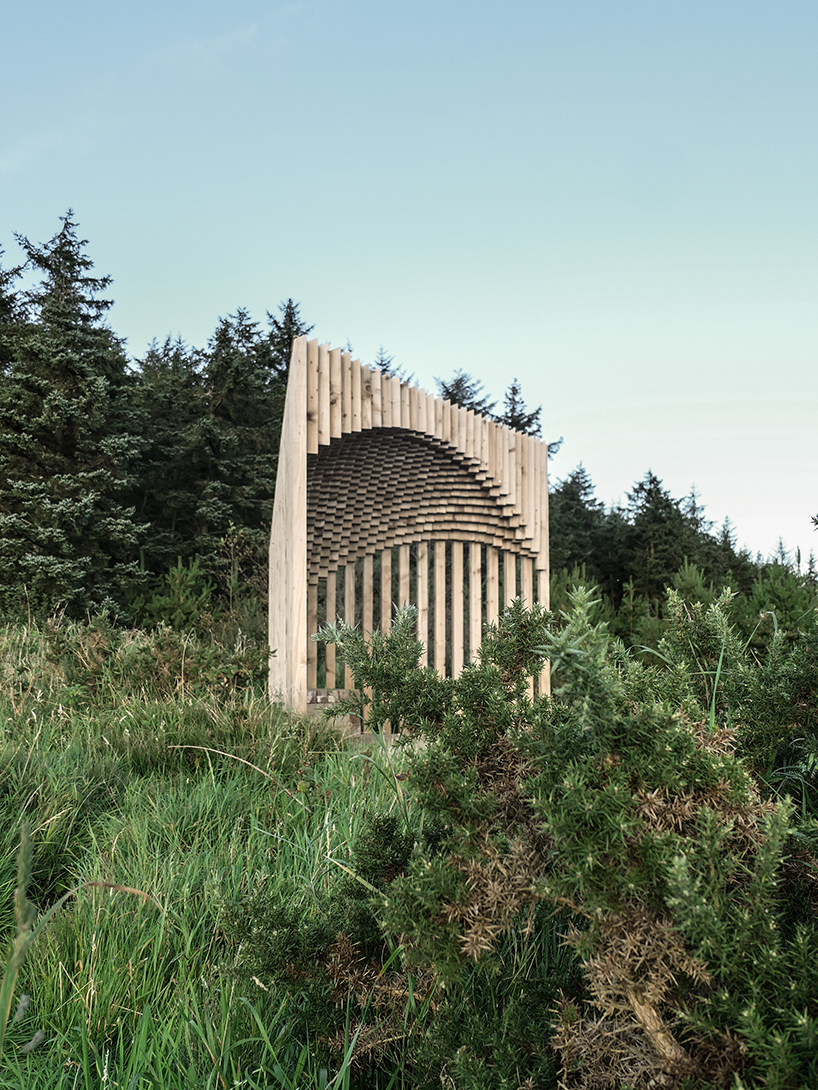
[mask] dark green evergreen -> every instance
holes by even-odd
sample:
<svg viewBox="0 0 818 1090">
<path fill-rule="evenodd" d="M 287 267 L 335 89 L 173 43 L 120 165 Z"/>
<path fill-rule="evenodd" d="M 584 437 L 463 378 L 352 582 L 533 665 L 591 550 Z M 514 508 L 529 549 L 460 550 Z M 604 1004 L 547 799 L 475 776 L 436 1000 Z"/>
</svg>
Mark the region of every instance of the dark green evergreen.
<svg viewBox="0 0 818 1090">
<path fill-rule="evenodd" d="M 314 327 L 304 323 L 299 312 L 299 304 L 295 303 L 291 297 L 279 306 L 280 317 L 276 317 L 271 312 L 267 312 L 269 331 L 266 337 L 270 371 L 272 377 L 286 384 L 290 361 L 293 339 L 311 332 Z"/>
<path fill-rule="evenodd" d="M 101 297 L 111 278 L 91 276 L 93 264 L 76 232 L 77 224 L 69 210 L 54 238 L 39 246 L 18 235 L 28 269 L 42 279 L 19 297 L 18 314 L 4 322 L 6 365 L 0 377 L 0 607 L 9 611 L 25 603 L 38 612 L 63 609 L 73 616 L 104 607 L 116 609 L 135 574 L 134 556 L 137 540 L 133 516 L 124 499 L 138 446 L 132 412 L 132 388 L 123 343 L 103 321 L 111 302 Z"/>
<path fill-rule="evenodd" d="M 530 412 L 522 396 L 521 387 L 516 376 L 509 385 L 504 396 L 504 405 L 503 412 L 495 417 L 496 421 L 502 425 L 525 434 L 535 436 L 541 436 L 541 423 L 540 419 L 542 406 Z"/>
<path fill-rule="evenodd" d="M 490 402 L 488 396 L 484 394 L 482 382 L 474 379 L 460 367 L 450 380 L 435 378 L 440 397 L 464 408 L 473 410 L 477 413 L 492 415 L 496 402 Z"/>
<path fill-rule="evenodd" d="M 196 556 L 225 593 L 234 572 L 230 553 L 239 535 L 248 569 L 242 573 L 246 578 L 264 565 L 274 495 L 278 449 L 292 338 L 311 331 L 300 318 L 298 305 L 289 300 L 281 305 L 279 318 L 268 314 L 270 330 L 265 333 L 243 307 L 220 321 L 205 350 L 191 349 L 182 342 L 167 340 L 160 346 L 154 343 L 138 366 L 138 401 L 145 439 L 135 504 L 148 533 L 142 559 L 145 569 L 162 576 L 178 558 L 192 561 Z"/>
<path fill-rule="evenodd" d="M 396 365 L 394 361 L 394 356 L 388 354 L 382 344 L 381 345 L 374 361 L 372 367 L 383 375 L 396 378 L 402 383 L 411 382 L 414 376 L 407 373 L 405 367 L 401 365 Z"/>
<path fill-rule="evenodd" d="M 164 574 L 180 557 L 186 560 L 196 555 L 200 482 L 204 473 L 204 433 L 208 416 L 199 354 L 181 341 L 168 338 L 160 345 L 154 342 L 139 364 L 135 398 L 143 441 L 133 497 L 137 518 L 146 531 L 140 557 L 142 566 L 149 572 Z"/>
</svg>

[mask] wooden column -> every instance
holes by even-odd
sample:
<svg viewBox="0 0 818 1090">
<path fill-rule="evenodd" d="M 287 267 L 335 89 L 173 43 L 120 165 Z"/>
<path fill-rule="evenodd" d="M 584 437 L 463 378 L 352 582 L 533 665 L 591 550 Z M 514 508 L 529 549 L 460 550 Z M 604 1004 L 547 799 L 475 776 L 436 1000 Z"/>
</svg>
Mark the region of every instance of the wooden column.
<svg viewBox="0 0 818 1090">
<path fill-rule="evenodd" d="M 354 628 L 355 622 L 355 584 L 356 580 L 355 561 L 345 565 L 345 595 L 344 618 L 347 625 Z M 351 690 L 354 685 L 354 680 L 349 666 L 345 666 L 344 677 L 344 687 Z"/>
<path fill-rule="evenodd" d="M 306 599 L 307 595 L 307 464 L 309 412 L 308 405 L 308 346 L 305 336 L 294 341 L 286 396 L 276 483 L 276 498 L 271 530 L 269 562 L 269 644 L 275 653 L 270 659 L 269 690 L 272 699 L 281 699 L 297 713 L 306 709 L 307 667 Z"/>
<path fill-rule="evenodd" d="M 399 557 L 398 561 L 399 569 L 399 586 L 398 605 L 402 606 L 410 603 L 410 545 L 401 545 L 399 548 Z"/>
<path fill-rule="evenodd" d="M 452 635 L 452 676 L 458 677 L 463 667 L 464 651 L 464 591 L 463 568 L 463 543 L 455 540 L 452 544 L 452 576 L 451 599 Z"/>
<path fill-rule="evenodd" d="M 314 454 L 318 452 L 319 387 L 318 367 L 319 361 L 319 353 L 317 341 L 311 341 L 306 343 L 307 418 L 307 453 Z M 290 380 L 288 376 L 288 390 Z"/>
<path fill-rule="evenodd" d="M 522 555 L 521 560 L 521 589 L 520 593 L 524 600 L 526 606 L 529 610 L 534 603 L 533 594 L 533 560 Z"/>
<path fill-rule="evenodd" d="M 330 441 L 330 367 L 329 349 L 327 345 L 320 345 L 318 361 L 318 442 L 320 446 L 328 445 Z"/>
<path fill-rule="evenodd" d="M 317 686 L 317 645 L 310 637 L 318 630 L 318 588 L 317 583 L 309 583 L 307 590 L 307 689 L 314 690 Z"/>
<path fill-rule="evenodd" d="M 487 552 L 487 622 L 492 625 L 497 622 L 499 615 L 499 550 L 489 545 Z"/>
<path fill-rule="evenodd" d="M 434 544 L 435 582 L 435 612 L 434 635 L 434 664 L 435 668 L 441 676 L 445 676 L 446 658 L 446 542 L 438 540 Z"/>
<path fill-rule="evenodd" d="M 392 552 L 389 548 L 382 551 L 381 556 L 381 615 L 380 628 L 383 633 L 387 633 L 391 626 L 392 586 Z"/>
<path fill-rule="evenodd" d="M 374 623 L 373 614 L 374 603 L 373 596 L 373 555 L 366 555 L 363 560 L 363 579 L 362 602 L 363 611 L 362 620 L 363 637 L 368 638 L 372 632 Z"/>
<path fill-rule="evenodd" d="M 506 550 L 503 555 L 504 577 L 503 581 L 504 587 L 504 606 L 509 605 L 517 595 L 516 586 L 516 554 Z"/>
<path fill-rule="evenodd" d="M 481 559 L 482 549 L 480 543 L 472 542 L 469 547 L 470 561 L 469 593 L 470 609 L 470 657 L 473 662 L 477 659 L 477 653 L 481 643 L 482 629 L 482 568 Z"/>
<path fill-rule="evenodd" d="M 336 603 L 337 581 L 337 573 L 333 571 L 327 575 L 326 605 L 327 623 L 333 625 L 336 621 L 337 607 Z M 336 685 L 336 645 L 327 643 L 325 651 L 326 657 L 326 677 L 325 684 L 327 689 L 334 689 Z"/>
<path fill-rule="evenodd" d="M 342 373 L 342 354 L 340 349 L 332 349 L 329 354 L 330 381 L 329 388 L 329 430 L 331 439 L 340 438 L 343 433 Z"/>
<path fill-rule="evenodd" d="M 423 645 L 423 649 L 420 660 L 420 666 L 428 666 L 428 558 L 428 542 L 419 542 L 417 546 L 417 597 L 418 619 L 418 638 Z"/>
</svg>

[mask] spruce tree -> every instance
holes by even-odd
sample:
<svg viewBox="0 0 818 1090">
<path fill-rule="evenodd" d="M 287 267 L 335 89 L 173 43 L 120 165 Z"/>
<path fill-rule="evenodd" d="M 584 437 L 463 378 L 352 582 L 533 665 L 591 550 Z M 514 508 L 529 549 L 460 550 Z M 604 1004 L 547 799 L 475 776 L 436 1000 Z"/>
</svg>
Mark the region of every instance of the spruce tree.
<svg viewBox="0 0 818 1090">
<path fill-rule="evenodd" d="M 585 565 L 588 578 L 596 581 L 600 575 L 598 563 L 599 531 L 605 517 L 604 506 L 594 495 L 594 486 L 586 469 L 580 464 L 574 471 L 556 485 L 549 498 L 549 524 L 550 566 L 552 571 L 567 570 Z"/>
<path fill-rule="evenodd" d="M 164 575 L 179 558 L 185 561 L 192 559 L 197 550 L 199 497 L 207 463 L 207 435 L 210 429 L 200 355 L 180 340 L 167 339 L 160 345 L 154 342 L 138 365 L 139 372 L 135 397 L 143 441 L 132 497 L 137 519 L 145 528 L 141 562 L 146 571 Z"/>
<path fill-rule="evenodd" d="M 21 303 L 18 293 L 15 289 L 15 283 L 22 271 L 22 265 L 6 269 L 2 266 L 3 251 L 0 247 L 0 376 L 8 370 L 11 364 L 12 356 L 12 334 L 19 316 Z"/>
<path fill-rule="evenodd" d="M 685 520 L 678 503 L 673 500 L 656 475 L 648 471 L 643 480 L 637 483 L 628 495 L 627 517 L 630 525 L 625 548 L 625 561 L 638 593 L 645 599 L 657 604 L 664 600 L 665 589 L 685 559 Z"/>
<path fill-rule="evenodd" d="M 407 374 L 404 366 L 394 364 L 394 356 L 388 354 L 381 344 L 372 366 L 374 370 L 378 371 L 383 375 L 396 378 L 402 383 L 411 382 L 414 377 L 414 374 Z"/>
<path fill-rule="evenodd" d="M 280 318 L 267 311 L 269 331 L 266 337 L 271 378 L 286 382 L 289 368 L 293 339 L 311 332 L 315 326 L 305 324 L 299 313 L 299 304 L 295 303 L 291 297 L 279 306 Z"/>
<path fill-rule="evenodd" d="M 112 302 L 99 296 L 110 284 L 110 277 L 91 277 L 92 262 L 85 252 L 86 240 L 79 239 L 70 209 L 52 240 L 39 246 L 18 235 L 29 269 L 42 275 L 39 284 L 22 295 L 22 317 L 12 326 L 10 362 L 0 387 L 0 606 L 10 610 L 26 599 L 38 611 L 62 609 L 75 616 L 93 607 L 115 606 L 135 572 L 133 558 L 136 540 L 131 510 L 124 506 L 123 495 L 137 443 L 131 429 L 130 383 L 123 344 L 102 320 Z"/>
<path fill-rule="evenodd" d="M 474 379 L 461 368 L 457 370 L 452 378 L 447 381 L 439 378 L 435 378 L 440 397 L 464 408 L 473 410 L 477 413 L 491 416 L 497 402 L 489 402 L 488 395 L 484 395 L 482 382 Z"/>
<path fill-rule="evenodd" d="M 521 387 L 516 376 L 509 385 L 504 396 L 504 411 L 496 417 L 497 422 L 505 426 L 532 436 L 541 436 L 541 424 L 540 419 L 542 406 L 529 412 L 522 395 Z"/>
<path fill-rule="evenodd" d="M 205 472 L 200 496 L 199 533 L 202 537 L 225 534 L 232 522 L 262 539 L 268 535 L 271 520 L 284 387 L 273 378 L 262 335 L 245 310 L 240 308 L 235 314 L 221 320 L 208 346 L 203 374 L 208 407 Z M 200 550 L 204 554 L 204 541 Z"/>
</svg>

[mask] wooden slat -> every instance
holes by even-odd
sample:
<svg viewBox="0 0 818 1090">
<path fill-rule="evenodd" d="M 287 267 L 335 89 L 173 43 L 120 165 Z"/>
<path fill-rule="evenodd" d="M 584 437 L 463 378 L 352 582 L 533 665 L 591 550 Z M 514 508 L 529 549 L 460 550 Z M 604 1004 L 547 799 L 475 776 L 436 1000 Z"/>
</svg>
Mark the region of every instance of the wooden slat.
<svg viewBox="0 0 818 1090">
<path fill-rule="evenodd" d="M 434 647 L 434 668 L 444 677 L 446 669 L 446 602 L 447 598 L 446 577 L 446 541 L 437 540 L 434 544 L 435 588 Z"/>
<path fill-rule="evenodd" d="M 417 387 L 408 387 L 408 398 L 409 408 L 408 425 L 404 421 L 404 426 L 408 426 L 409 430 L 419 430 L 418 419 L 418 410 L 419 400 Z"/>
<path fill-rule="evenodd" d="M 533 560 L 524 556 L 521 559 L 521 596 L 524 600 L 526 608 L 530 609 L 533 604 Z"/>
<path fill-rule="evenodd" d="M 516 590 L 516 554 L 506 550 L 503 554 L 504 573 L 503 586 L 504 606 L 509 605 L 517 595 Z"/>
<path fill-rule="evenodd" d="M 371 429 L 373 420 L 372 411 L 372 404 L 373 392 L 372 381 L 373 373 L 368 367 L 362 367 L 361 372 L 361 397 L 362 401 L 361 422 L 362 429 L 367 430 Z"/>
<path fill-rule="evenodd" d="M 306 363 L 307 385 L 307 454 L 318 454 L 318 421 L 319 417 L 318 374 L 318 344 L 316 340 L 307 342 L 307 359 Z"/>
<path fill-rule="evenodd" d="M 391 626 L 392 586 L 392 552 L 390 547 L 381 552 L 381 615 L 380 628 L 383 633 L 388 632 Z"/>
<path fill-rule="evenodd" d="M 345 594 L 344 619 L 347 625 L 355 627 L 356 602 L 355 585 L 356 580 L 355 563 L 353 562 L 345 565 Z M 346 665 L 344 685 L 347 689 L 352 689 L 354 685 L 354 680 L 351 669 Z"/>
<path fill-rule="evenodd" d="M 510 448 L 510 456 L 512 476 L 514 483 L 514 510 L 516 514 L 522 514 L 523 510 L 522 465 L 522 442 L 523 436 L 520 434 L 513 434 L 513 441 Z"/>
<path fill-rule="evenodd" d="M 318 588 L 317 583 L 309 583 L 307 587 L 307 636 L 308 640 L 307 649 L 307 688 L 314 690 L 317 686 L 317 644 L 311 638 L 318 628 Z"/>
<path fill-rule="evenodd" d="M 470 660 L 476 660 L 482 637 L 482 546 L 472 540 L 469 547 L 470 560 L 469 567 L 470 637 L 469 642 Z"/>
<path fill-rule="evenodd" d="M 415 426 L 417 431 L 423 433 L 427 431 L 426 423 L 427 405 L 427 397 L 426 392 L 419 388 L 415 388 L 416 399 L 417 403 L 417 422 Z"/>
<path fill-rule="evenodd" d="M 319 345 L 318 366 L 318 440 L 319 446 L 329 445 L 330 439 L 330 366 L 328 345 Z"/>
<path fill-rule="evenodd" d="M 547 470 L 547 447 L 546 443 L 540 443 L 540 450 L 539 513 L 540 529 L 540 547 L 537 565 L 538 570 L 547 573 L 549 569 L 549 557 L 548 493 Z M 546 577 L 546 584 L 545 588 L 546 600 L 541 599 L 544 605 L 548 606 L 548 581 Z"/>
<path fill-rule="evenodd" d="M 283 421 L 276 482 L 276 497 L 272 522 L 269 555 L 269 644 L 275 653 L 270 657 L 269 690 L 272 698 L 281 698 L 296 712 L 305 712 L 307 693 L 307 626 L 306 605 L 308 569 L 307 546 L 308 352 L 306 336 L 293 341 Z"/>
<path fill-rule="evenodd" d="M 342 434 L 342 394 L 343 396 L 341 351 L 339 347 L 330 351 L 330 383 L 329 394 L 330 416 L 330 438 L 340 438 Z"/>
<path fill-rule="evenodd" d="M 352 421 L 352 361 L 350 353 L 342 351 L 341 358 L 342 380 L 342 434 L 348 434 L 353 430 Z"/>
<path fill-rule="evenodd" d="M 370 383 L 372 394 L 372 428 L 379 428 L 383 426 L 382 401 L 382 378 L 381 374 L 378 370 L 374 369 L 370 371 Z"/>
<path fill-rule="evenodd" d="M 451 444 L 452 440 L 452 407 L 450 399 L 443 399 L 443 405 L 442 424 L 441 437 L 445 443 Z"/>
<path fill-rule="evenodd" d="M 466 410 L 465 417 L 465 443 L 464 450 L 467 458 L 471 459 L 475 457 L 475 415 L 473 410 Z"/>
<path fill-rule="evenodd" d="M 497 622 L 499 615 L 499 551 L 495 548 L 489 547 L 487 551 L 487 622 L 492 625 Z"/>
<path fill-rule="evenodd" d="M 392 421 L 393 427 L 406 427 L 408 423 L 408 383 L 401 383 L 396 377 L 392 383 L 393 395 L 393 402 Z"/>
<path fill-rule="evenodd" d="M 392 380 L 390 376 L 385 375 L 381 375 L 381 392 L 382 414 L 382 426 L 388 428 L 392 428 Z"/>
<path fill-rule="evenodd" d="M 362 429 L 362 405 L 363 397 L 362 390 L 363 370 L 360 364 L 357 360 L 353 360 L 351 366 L 351 406 L 352 432 L 360 432 Z"/>
<path fill-rule="evenodd" d="M 420 660 L 420 666 L 428 666 L 428 593 L 429 589 L 428 582 L 428 542 L 422 541 L 417 544 L 417 597 L 418 619 L 418 639 L 423 643 L 423 649 Z"/>
<path fill-rule="evenodd" d="M 402 606 L 410 603 L 410 546 L 402 544 L 399 548 L 399 588 L 398 605 Z"/>
<path fill-rule="evenodd" d="M 466 431 L 467 427 L 466 410 L 461 406 L 456 406 L 457 420 L 457 432 L 456 445 L 459 452 L 465 455 L 466 451 L 466 440 L 467 436 Z"/>
<path fill-rule="evenodd" d="M 373 609 L 374 603 L 373 591 L 374 587 L 373 576 L 373 565 L 374 557 L 370 554 L 363 557 L 363 579 L 362 602 L 363 609 L 362 624 L 363 633 L 366 639 L 372 633 L 374 625 Z"/>
<path fill-rule="evenodd" d="M 425 433 L 431 437 L 435 437 L 436 400 L 431 394 L 425 393 L 424 396 L 426 400 Z M 442 408 L 441 410 L 441 422 L 442 420 Z"/>
<path fill-rule="evenodd" d="M 510 432 L 506 428 L 497 427 L 497 437 L 501 462 L 501 471 L 503 482 L 503 491 L 509 499 L 509 501 L 513 503 L 514 482 L 511 467 Z"/>
<path fill-rule="evenodd" d="M 444 406 L 444 401 L 438 397 L 433 399 L 434 437 L 443 440 Z"/>
<path fill-rule="evenodd" d="M 336 598 L 337 584 L 337 574 L 334 570 L 327 575 L 326 604 L 326 615 L 328 623 L 334 625 L 337 618 Z M 334 689 L 336 685 L 336 645 L 327 643 L 325 650 L 326 658 L 326 689 Z"/>
<path fill-rule="evenodd" d="M 452 634 L 452 676 L 458 677 L 463 667 L 464 651 L 464 589 L 463 566 L 463 541 L 452 541 L 452 577 L 451 600 Z"/>
</svg>

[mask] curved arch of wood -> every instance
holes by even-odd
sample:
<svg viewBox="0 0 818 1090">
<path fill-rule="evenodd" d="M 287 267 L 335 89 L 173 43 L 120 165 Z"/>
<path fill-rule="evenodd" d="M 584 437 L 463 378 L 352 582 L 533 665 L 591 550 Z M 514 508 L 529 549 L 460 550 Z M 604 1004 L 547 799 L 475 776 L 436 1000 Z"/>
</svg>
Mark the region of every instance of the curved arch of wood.
<svg viewBox="0 0 818 1090">
<path fill-rule="evenodd" d="M 534 558 L 533 542 L 524 538 L 521 516 L 511 508 L 499 508 L 491 486 L 457 450 L 414 431 L 374 429 L 341 437 L 308 458 L 307 487 L 307 542 L 309 583 L 327 577 L 341 565 L 397 545 L 436 540 L 472 541 Z M 373 495 L 379 497 L 378 505 L 372 503 Z"/>
<path fill-rule="evenodd" d="M 479 646 L 482 622 L 495 619 L 500 606 L 519 591 L 531 602 L 539 586 L 541 600 L 548 602 L 547 444 L 362 366 L 349 355 L 301 338 L 294 340 L 282 432 L 270 550 L 270 690 L 296 710 L 303 710 L 317 677 L 316 644 L 308 639 L 322 619 L 360 619 L 365 630 L 373 629 L 373 571 L 381 627 L 389 626 L 393 602 L 409 600 L 409 546 L 413 549 L 414 599 L 419 611 L 419 638 L 430 646 L 436 668 L 457 672 Z M 329 689 L 338 676 L 333 648 L 327 647 L 324 668 Z"/>
</svg>

